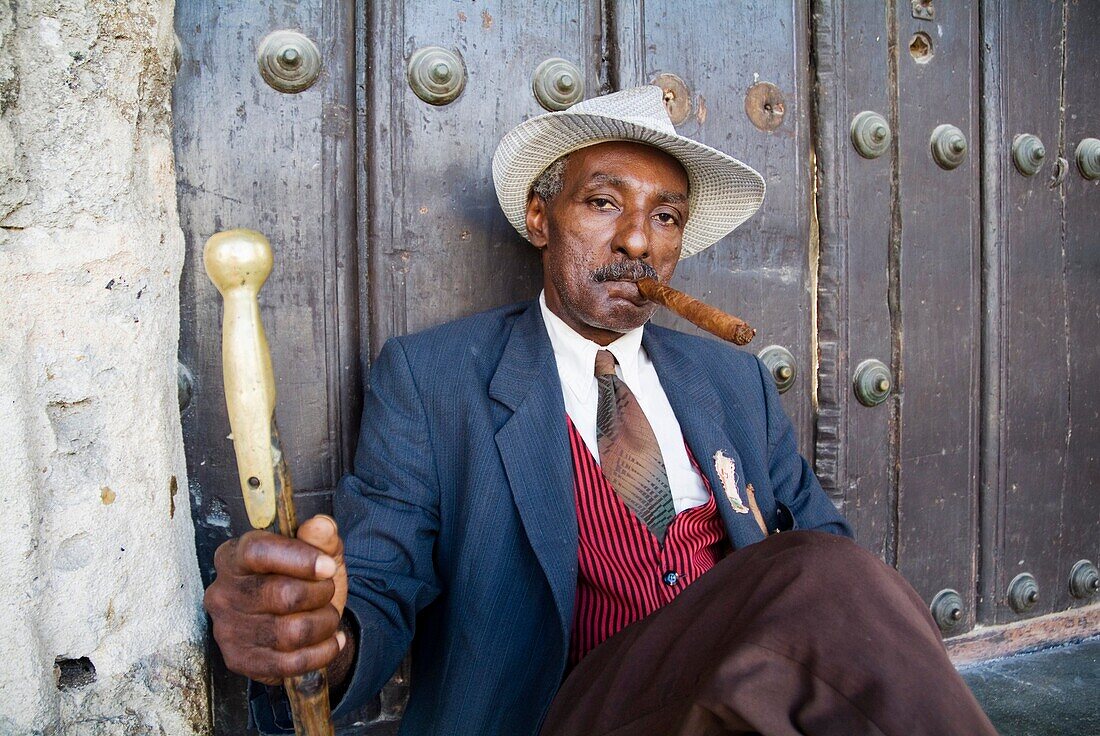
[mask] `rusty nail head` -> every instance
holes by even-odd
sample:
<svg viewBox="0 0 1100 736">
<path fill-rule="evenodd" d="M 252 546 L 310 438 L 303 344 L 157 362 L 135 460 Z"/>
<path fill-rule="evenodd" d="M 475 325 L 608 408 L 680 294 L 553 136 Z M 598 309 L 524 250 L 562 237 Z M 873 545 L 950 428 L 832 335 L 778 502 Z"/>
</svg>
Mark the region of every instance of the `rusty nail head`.
<svg viewBox="0 0 1100 736">
<path fill-rule="evenodd" d="M 934 20 L 935 16 L 935 12 L 933 0 L 911 0 L 911 5 L 912 17 L 921 20 Z"/>
<path fill-rule="evenodd" d="M 692 111 L 692 100 L 691 93 L 685 81 L 677 75 L 665 72 L 659 74 L 652 80 L 653 84 L 664 90 L 664 100 L 671 120 L 674 125 L 679 125 L 688 119 Z"/>
<path fill-rule="evenodd" d="M 755 127 L 766 132 L 775 131 L 782 123 L 785 116 L 785 99 L 781 91 L 774 84 L 767 82 L 758 82 L 750 87 L 746 92 L 744 105 L 746 114 Z"/>
</svg>

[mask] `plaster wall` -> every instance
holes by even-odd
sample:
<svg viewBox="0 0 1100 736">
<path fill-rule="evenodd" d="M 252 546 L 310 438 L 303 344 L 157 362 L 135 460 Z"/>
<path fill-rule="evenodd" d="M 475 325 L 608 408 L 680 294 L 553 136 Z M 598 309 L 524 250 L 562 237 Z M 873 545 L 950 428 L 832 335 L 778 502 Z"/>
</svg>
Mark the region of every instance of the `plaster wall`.
<svg viewBox="0 0 1100 736">
<path fill-rule="evenodd" d="M 176 388 L 176 354 L 179 329 L 178 284 L 185 251 L 177 219 L 171 133 L 170 95 L 173 72 L 172 0 L 3 0 L 0 4 L 0 508 L 5 516 L 0 542 L 0 734 L 206 734 L 208 718 L 203 649 L 202 589 L 195 560 Z"/>
</svg>

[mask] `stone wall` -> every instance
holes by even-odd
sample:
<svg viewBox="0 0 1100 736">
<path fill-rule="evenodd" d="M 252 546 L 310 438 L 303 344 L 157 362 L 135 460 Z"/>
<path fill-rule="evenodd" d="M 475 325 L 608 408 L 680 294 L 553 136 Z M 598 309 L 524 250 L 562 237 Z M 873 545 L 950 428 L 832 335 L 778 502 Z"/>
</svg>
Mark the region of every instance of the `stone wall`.
<svg viewBox="0 0 1100 736">
<path fill-rule="evenodd" d="M 176 209 L 170 102 L 173 67 L 172 0 L 4 0 L 0 2 L 0 508 L 5 516 L 0 543 L 0 653 L 0 734 L 205 734 L 208 722 L 201 603 L 176 392 L 176 354 L 179 328 L 178 285 L 184 252 Z"/>
</svg>

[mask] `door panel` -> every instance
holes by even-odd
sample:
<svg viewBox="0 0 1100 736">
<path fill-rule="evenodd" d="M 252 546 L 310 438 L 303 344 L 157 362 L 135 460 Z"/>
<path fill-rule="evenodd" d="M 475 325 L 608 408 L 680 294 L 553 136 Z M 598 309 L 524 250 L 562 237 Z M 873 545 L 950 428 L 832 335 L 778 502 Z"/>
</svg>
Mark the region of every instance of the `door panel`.
<svg viewBox="0 0 1100 736">
<path fill-rule="evenodd" d="M 1063 534 L 1056 577 L 1052 582 L 1056 610 L 1086 604 L 1088 600 L 1068 597 L 1064 582 L 1075 562 L 1084 558 L 1100 564 L 1100 512 L 1100 385 L 1095 378 L 1100 375 L 1100 237 L 1096 223 L 1100 214 L 1100 180 L 1085 180 L 1075 163 L 1075 151 L 1084 138 L 1100 139 L 1100 41 L 1095 30 L 1100 27 L 1100 3 L 1070 3 L 1066 5 L 1064 157 L 1070 162 L 1064 185 L 1064 238 L 1069 370 L 1068 392 L 1069 416 Z"/>
<path fill-rule="evenodd" d="M 1067 434 L 1069 419 L 1066 267 L 1062 223 L 1062 186 L 1052 181 L 1053 163 L 1062 148 L 1059 92 L 1063 70 L 1063 4 L 1020 3 L 1010 7 L 1000 4 L 983 6 L 984 33 L 1001 41 L 994 47 L 1001 70 L 997 87 L 987 87 L 987 100 L 1001 106 L 998 115 L 1003 121 L 999 139 L 990 141 L 988 165 L 999 167 L 1000 207 L 995 214 L 997 225 L 1000 302 L 991 318 L 999 321 L 1000 365 L 1000 476 L 989 512 L 996 513 L 995 539 L 989 541 L 994 558 L 983 594 L 993 604 L 982 615 L 987 622 L 1006 622 L 1020 618 L 1008 605 L 1007 587 L 1017 574 L 1034 574 L 1040 588 L 1039 601 L 1026 615 L 1046 613 L 1065 603 L 1065 573 L 1058 567 L 1065 519 Z M 1027 177 L 1012 164 L 1011 141 L 1019 134 L 1037 135 L 1048 153 L 1039 172 Z"/>
<path fill-rule="evenodd" d="M 1002 319 L 996 338 L 1001 349 L 999 379 L 997 436 L 1000 462 L 996 482 L 987 481 L 991 548 L 983 557 L 988 582 L 983 591 L 989 603 L 985 618 L 991 622 L 1009 622 L 1091 602 L 1072 597 L 1067 583 L 1073 563 L 1082 558 L 1095 562 L 1100 544 L 1100 513 L 1097 508 L 1100 395 L 1093 386 L 1100 362 L 1097 277 L 1100 273 L 1095 222 L 1100 203 L 1100 185 L 1083 177 L 1073 158 L 1082 138 L 1100 137 L 1100 107 L 1095 96 L 1100 76 L 1095 32 L 1100 12 L 1095 3 L 1068 2 L 1022 6 L 1012 11 L 992 7 L 983 11 L 983 33 L 1006 41 L 996 47 L 1002 74 L 990 80 L 986 96 L 1003 120 L 999 145 L 986 168 L 995 168 L 1001 205 L 985 214 L 995 223 L 998 238 L 992 242 L 1000 295 L 991 305 Z M 1037 174 L 1025 177 L 1011 162 L 1011 139 L 1024 132 L 1040 137 L 1048 154 Z M 1025 611 L 1012 610 L 1008 593 L 1014 577 L 1025 572 L 1033 574 L 1039 587 L 1039 602 Z"/>
<path fill-rule="evenodd" d="M 870 408 L 854 400 L 851 375 L 860 362 L 874 358 L 893 368 L 893 344 L 889 303 L 893 237 L 893 150 L 871 160 L 860 155 L 851 144 L 850 123 L 861 111 L 875 111 L 889 121 L 892 104 L 887 19 L 880 4 L 821 1 L 813 3 L 816 82 L 817 203 L 820 235 L 820 263 L 817 296 L 819 353 L 815 468 L 823 485 L 838 501 L 855 530 L 857 542 L 890 562 L 896 558 L 894 459 L 896 448 L 896 398 Z"/>
<path fill-rule="evenodd" d="M 893 265 L 895 355 L 900 358 L 896 378 L 899 409 L 897 467 L 897 568 L 928 602 L 943 588 L 957 589 L 962 598 L 966 616 L 958 628 L 971 626 L 975 595 L 978 458 L 980 267 L 980 223 L 979 161 L 969 149 L 978 139 L 978 17 L 975 3 L 936 3 L 934 21 L 914 17 L 910 3 L 897 3 L 897 201 L 899 248 Z M 931 136 L 941 123 L 958 127 L 969 144 L 967 154 L 958 167 L 945 171 L 933 158 Z"/>
</svg>

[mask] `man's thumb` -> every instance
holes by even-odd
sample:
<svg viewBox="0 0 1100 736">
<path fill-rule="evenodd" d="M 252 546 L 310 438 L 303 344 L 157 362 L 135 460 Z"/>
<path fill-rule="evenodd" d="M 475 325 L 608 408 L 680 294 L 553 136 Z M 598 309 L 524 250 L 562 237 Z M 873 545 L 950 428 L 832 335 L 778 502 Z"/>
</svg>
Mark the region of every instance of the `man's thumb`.
<svg viewBox="0 0 1100 736">
<path fill-rule="evenodd" d="M 339 536 L 336 521 L 329 516 L 320 513 L 301 524 L 298 530 L 297 538 L 317 548 L 323 552 L 339 560 L 343 552 L 343 546 Z"/>
</svg>

